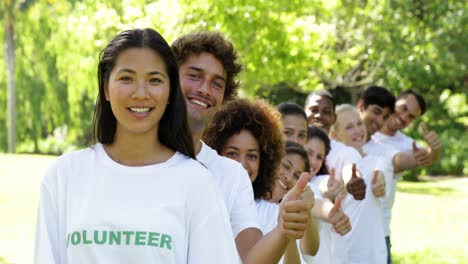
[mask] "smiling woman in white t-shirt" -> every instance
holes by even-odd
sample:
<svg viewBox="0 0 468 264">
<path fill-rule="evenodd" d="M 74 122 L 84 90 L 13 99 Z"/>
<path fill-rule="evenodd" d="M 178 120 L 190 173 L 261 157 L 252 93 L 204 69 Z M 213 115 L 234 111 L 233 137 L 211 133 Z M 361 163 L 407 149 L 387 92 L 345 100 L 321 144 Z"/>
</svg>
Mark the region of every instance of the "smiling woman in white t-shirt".
<svg viewBox="0 0 468 264">
<path fill-rule="evenodd" d="M 387 171 L 393 167 L 390 160 L 371 155 L 365 155 L 362 149 L 366 141 L 367 135 L 367 131 L 358 111 L 355 107 L 348 104 L 337 106 L 336 113 L 337 119 L 331 130 L 331 136 L 338 141 L 355 148 L 362 155 L 362 159 L 357 162 L 356 166 L 361 172 L 367 187 L 365 197 L 362 201 L 357 201 L 348 196 L 344 202 L 344 210 L 351 220 L 352 230 L 348 235 L 335 241 L 335 248 L 334 252 L 344 252 L 343 256 L 346 260 L 345 263 L 386 263 L 387 256 L 384 235 L 382 211 L 379 198 L 385 196 L 385 183 L 392 174 Z M 344 177 L 357 177 L 355 173 L 356 167 Z"/>
<path fill-rule="evenodd" d="M 277 234 L 291 238 L 285 259 L 286 263 L 295 263 L 292 259 L 300 260 L 296 247 L 295 256 L 293 252 L 290 259 L 288 254 L 295 248 L 295 239 L 301 237 L 305 230 L 308 215 L 307 211 L 306 202 L 292 199 L 290 181 L 284 177 L 278 177 L 278 170 L 281 160 L 284 155 L 284 146 L 280 113 L 273 107 L 266 102 L 261 100 L 253 102 L 243 99 L 237 99 L 226 104 L 223 109 L 217 112 L 206 129 L 203 137 L 204 141 L 221 155 L 239 161 L 248 172 L 253 188 L 262 231 L 265 235 L 262 240 L 267 241 L 268 246 L 262 248 L 268 255 L 277 254 L 278 260 L 285 251 L 285 247 L 278 247 Z M 298 208 L 303 207 L 300 213 L 289 213 L 289 209 L 294 207 Z M 289 192 L 289 196 L 278 207 L 277 203 Z M 279 210 L 284 213 L 278 222 Z M 300 219 L 285 221 L 291 215 L 292 219 L 304 217 Z"/>
<path fill-rule="evenodd" d="M 233 240 L 226 208 L 208 171 L 194 159 L 195 155 L 186 117 L 185 103 L 180 90 L 177 63 L 169 46 L 160 34 L 151 29 L 135 29 L 121 32 L 102 50 L 98 67 L 98 81 L 99 91 L 94 121 L 95 138 L 99 142 L 92 147 L 63 155 L 49 168 L 41 184 L 35 247 L 35 263 L 238 263 L 239 259 Z"/>
</svg>

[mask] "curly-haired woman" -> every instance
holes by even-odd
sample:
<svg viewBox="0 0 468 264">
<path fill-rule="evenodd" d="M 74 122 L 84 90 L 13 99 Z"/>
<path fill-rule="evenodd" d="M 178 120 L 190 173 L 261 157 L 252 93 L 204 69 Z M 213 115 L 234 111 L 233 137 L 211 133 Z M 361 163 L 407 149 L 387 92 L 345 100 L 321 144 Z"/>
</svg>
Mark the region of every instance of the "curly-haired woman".
<svg viewBox="0 0 468 264">
<path fill-rule="evenodd" d="M 239 99 L 230 102 L 216 114 L 206 129 L 203 138 L 205 142 L 223 156 L 239 161 L 247 171 L 252 182 L 261 228 L 265 235 L 280 224 L 276 221 L 278 214 L 283 208 L 276 203 L 291 189 L 291 177 L 280 177 L 285 173 L 280 173 L 279 169 L 284 153 L 284 143 L 282 131 L 281 115 L 273 106 L 262 100 L 253 102 L 243 99 Z M 285 263 L 294 259 L 300 262 L 295 242 L 291 242 L 285 254 Z M 273 189 L 277 197 L 277 191 L 281 191 L 281 198 L 274 200 Z"/>
</svg>

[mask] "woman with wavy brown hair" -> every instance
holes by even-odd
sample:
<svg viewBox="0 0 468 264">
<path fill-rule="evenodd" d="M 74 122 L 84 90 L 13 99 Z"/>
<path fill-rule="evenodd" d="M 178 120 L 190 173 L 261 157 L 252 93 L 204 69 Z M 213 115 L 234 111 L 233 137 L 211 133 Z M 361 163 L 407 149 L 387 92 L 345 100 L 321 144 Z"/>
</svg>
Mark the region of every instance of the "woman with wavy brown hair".
<svg viewBox="0 0 468 264">
<path fill-rule="evenodd" d="M 230 102 L 214 116 L 204 133 L 203 139 L 205 143 L 217 151 L 221 155 L 239 161 L 247 171 L 253 186 L 255 199 L 270 199 L 280 162 L 284 154 L 284 144 L 281 127 L 280 113 L 273 107 L 263 100 L 258 100 L 254 104 L 244 99 L 239 99 Z M 237 143 L 242 141 L 242 145 Z"/>
<path fill-rule="evenodd" d="M 285 154 L 285 145 L 282 132 L 281 114 L 272 106 L 263 100 L 253 102 L 243 99 L 237 99 L 226 104 L 224 108 L 216 114 L 204 133 L 203 140 L 221 155 L 236 160 L 241 163 L 247 171 L 253 186 L 260 226 L 264 236 L 279 225 L 277 220 L 279 213 L 282 209 L 277 198 L 281 199 L 292 187 L 289 183 L 288 177 L 280 173 L 280 164 Z M 295 240 L 290 240 L 281 263 L 300 263 L 300 257 Z M 272 196 L 275 189 L 275 197 Z"/>
</svg>

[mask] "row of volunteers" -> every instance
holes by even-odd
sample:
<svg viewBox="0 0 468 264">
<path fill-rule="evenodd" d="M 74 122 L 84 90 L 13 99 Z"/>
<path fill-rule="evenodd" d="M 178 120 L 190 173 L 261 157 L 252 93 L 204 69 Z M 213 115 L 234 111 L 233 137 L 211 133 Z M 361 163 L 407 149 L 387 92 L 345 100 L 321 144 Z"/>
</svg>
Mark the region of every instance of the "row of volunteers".
<svg viewBox="0 0 468 264">
<path fill-rule="evenodd" d="M 356 107 L 349 105 L 336 106 L 333 97 L 326 90 L 310 93 L 304 108 L 292 103 L 284 103 L 274 107 L 262 100 L 252 101 L 237 98 L 238 76 L 243 70 L 233 45 L 220 34 L 212 32 L 196 32 L 179 37 L 170 46 L 158 32 L 149 28 L 122 31 L 100 52 L 98 68 L 98 91 L 94 119 L 94 146 L 62 155 L 48 169 L 41 183 L 37 223 L 34 263 L 390 263 L 390 219 L 399 172 L 417 167 L 429 165 L 440 157 L 441 145 L 437 135 L 423 126 L 425 147 L 419 145 L 400 131 L 426 110 L 422 96 L 409 89 L 396 98 L 384 87 L 371 86 L 363 94 Z"/>
</svg>

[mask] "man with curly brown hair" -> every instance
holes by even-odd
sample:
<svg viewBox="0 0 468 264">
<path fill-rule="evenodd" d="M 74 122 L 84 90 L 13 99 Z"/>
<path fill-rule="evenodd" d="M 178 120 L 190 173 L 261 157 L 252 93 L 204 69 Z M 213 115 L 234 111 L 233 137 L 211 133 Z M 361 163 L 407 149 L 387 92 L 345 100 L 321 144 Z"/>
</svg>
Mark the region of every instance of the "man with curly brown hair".
<svg viewBox="0 0 468 264">
<path fill-rule="evenodd" d="M 300 200 L 300 194 L 308 181 L 308 175 L 287 193 L 281 208 L 283 213 L 279 220 L 282 224 L 277 228 L 263 237 L 259 227 L 253 196 L 253 191 L 246 171 L 238 162 L 219 156 L 216 152 L 201 141 L 202 134 L 207 124 L 223 103 L 235 96 L 239 83 L 237 76 L 243 68 L 237 61 L 238 55 L 232 44 L 224 38 L 221 34 L 212 32 L 198 32 L 185 35 L 174 41 L 172 47 L 179 65 L 179 73 L 182 92 L 186 103 L 189 123 L 198 160 L 204 164 L 211 172 L 224 197 L 230 218 L 233 234 L 240 257 L 243 263 L 275 263 L 281 258 L 290 239 L 296 239 L 303 236 L 308 219 L 307 211 L 310 206 L 304 201 Z"/>
</svg>

